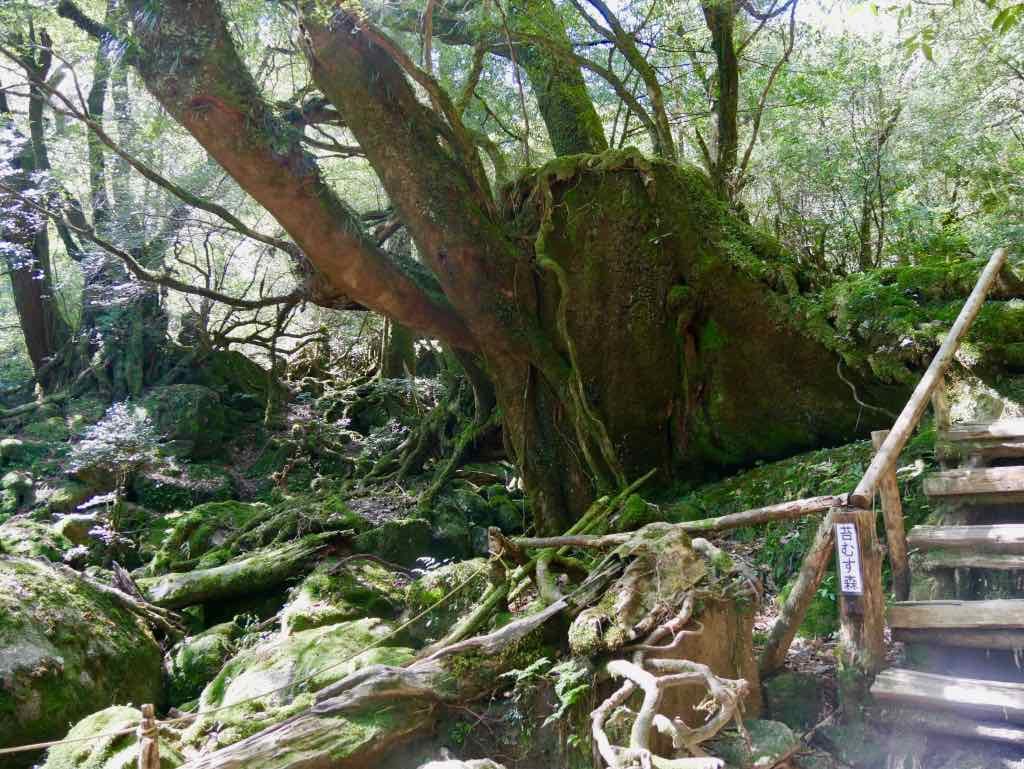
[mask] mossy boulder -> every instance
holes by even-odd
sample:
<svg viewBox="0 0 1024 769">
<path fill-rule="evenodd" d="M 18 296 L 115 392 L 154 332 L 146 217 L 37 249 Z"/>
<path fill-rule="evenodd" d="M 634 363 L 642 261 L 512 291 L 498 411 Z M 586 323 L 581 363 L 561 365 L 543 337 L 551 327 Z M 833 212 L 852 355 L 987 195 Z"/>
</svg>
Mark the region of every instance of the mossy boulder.
<svg viewBox="0 0 1024 769">
<path fill-rule="evenodd" d="M 331 559 L 321 564 L 294 589 L 281 617 L 282 633 L 286 636 L 309 629 L 371 616 L 388 617 L 396 614 L 405 594 L 404 579 L 378 563 L 366 560 L 343 560 Z"/>
<path fill-rule="evenodd" d="M 226 663 L 218 675 L 203 691 L 199 701 L 199 718 L 186 734 L 188 741 L 207 744 L 206 739 L 215 739 L 218 747 L 233 743 L 310 706 L 313 693 L 361 668 L 375 664 L 400 665 L 412 659 L 411 649 L 386 645 L 393 628 L 380 619 L 369 618 L 303 631 L 285 638 L 276 638 L 242 651 Z M 239 705 L 204 718 L 204 714 L 235 703 Z"/>
<path fill-rule="evenodd" d="M 28 424 L 20 431 L 30 439 L 47 443 L 58 443 L 67 441 L 71 434 L 64 418 L 59 416 L 55 416 L 47 419 Z"/>
<path fill-rule="evenodd" d="M 0 525 L 0 558 L 4 554 L 14 556 L 45 559 L 56 562 L 60 561 L 64 552 L 72 548 L 72 543 L 60 533 L 51 527 L 24 517 L 15 517 Z"/>
<path fill-rule="evenodd" d="M 89 500 L 95 493 L 95 489 L 88 485 L 77 481 L 68 481 L 48 492 L 45 497 L 45 503 L 48 510 L 53 513 L 65 513 L 73 511 L 80 505 Z M 40 497 L 44 498 L 41 492 Z"/>
<path fill-rule="evenodd" d="M 725 760 L 730 769 L 752 769 L 756 767 L 769 767 L 778 765 L 781 760 L 796 749 L 800 744 L 800 738 L 785 724 L 775 721 L 754 719 L 745 721 L 744 725 L 749 736 L 749 742 L 737 732 L 727 733 L 721 736 L 710 745 L 710 753 Z"/>
<path fill-rule="evenodd" d="M 88 545 L 91 541 L 90 531 L 100 522 L 96 513 L 75 513 L 62 516 L 51 527 L 54 532 L 68 540 L 72 545 Z"/>
<path fill-rule="evenodd" d="M 9 515 L 33 504 L 35 500 L 35 490 L 34 481 L 31 475 L 23 471 L 11 470 L 0 477 L 0 513 Z"/>
<path fill-rule="evenodd" d="M 74 726 L 66 736 L 67 740 L 85 740 L 56 746 L 50 750 L 46 761 L 40 769 L 135 769 L 138 764 L 138 737 L 134 729 L 127 734 L 91 740 L 87 740 L 91 736 L 116 732 L 131 728 L 138 723 L 139 711 L 135 708 L 120 706 L 112 706 L 84 718 Z M 160 735 L 160 769 L 174 769 L 185 762 L 185 758 L 175 747 L 173 734 L 162 728 Z"/>
<path fill-rule="evenodd" d="M 783 672 L 764 681 L 762 685 L 764 700 L 768 713 L 773 719 L 801 732 L 806 731 L 818 723 L 825 706 L 824 693 L 820 679 L 812 675 L 793 672 Z"/>
<path fill-rule="evenodd" d="M 188 465 L 174 473 L 153 469 L 139 473 L 133 481 L 132 488 L 135 499 L 144 507 L 159 512 L 189 509 L 205 503 L 231 500 L 235 494 L 233 478 L 223 468 L 207 465 Z"/>
<path fill-rule="evenodd" d="M 110 404 L 103 399 L 92 395 L 84 395 L 78 398 L 72 399 L 66 402 L 64 408 L 65 422 L 70 431 L 77 434 L 84 428 L 100 421 L 106 413 Z"/>
<path fill-rule="evenodd" d="M 463 587 L 443 604 L 408 627 L 408 634 L 418 641 L 426 643 L 438 640 L 464 615 L 476 606 L 488 587 L 488 569 L 486 559 L 479 558 L 448 564 L 428 572 L 409 584 L 406 591 L 406 617 L 414 618 L 436 604 L 458 587 Z"/>
<path fill-rule="evenodd" d="M 169 703 L 178 706 L 198 698 L 207 684 L 215 678 L 225 662 L 235 651 L 241 628 L 236 622 L 226 622 L 214 626 L 196 635 L 185 638 L 168 653 L 166 666 L 169 683 Z"/>
<path fill-rule="evenodd" d="M 225 409 L 217 392 L 207 387 L 191 384 L 179 384 L 152 388 L 139 405 L 149 417 L 155 428 L 170 444 L 177 454 L 199 458 L 206 458 L 216 455 L 222 447 L 226 437 L 227 425 Z"/>
<path fill-rule="evenodd" d="M 243 526 L 266 510 L 266 505 L 245 503 L 234 501 L 221 501 L 203 504 L 185 512 L 165 516 L 165 521 L 171 522 L 171 527 L 149 566 L 150 574 L 159 574 L 175 570 L 182 564 L 199 559 L 195 566 L 199 568 L 219 565 L 229 557 L 227 553 L 214 552 Z"/>
<path fill-rule="evenodd" d="M 373 528 L 358 534 L 353 541 L 353 548 L 356 552 L 375 554 L 386 560 L 405 566 L 411 565 L 419 558 L 427 554 L 431 548 L 432 533 L 430 524 L 425 520 L 414 518 L 399 518 L 386 521 Z"/>
<path fill-rule="evenodd" d="M 12 437 L 0 439 L 0 462 L 7 466 L 27 466 L 48 452 L 48 448 L 45 444 L 31 441 L 26 441 Z"/>
<path fill-rule="evenodd" d="M 160 703 L 162 696 L 162 654 L 145 621 L 117 604 L 112 597 L 40 560 L 0 555 L 0 683 L 0 747 L 63 738 L 69 723 L 116 703 Z"/>
</svg>

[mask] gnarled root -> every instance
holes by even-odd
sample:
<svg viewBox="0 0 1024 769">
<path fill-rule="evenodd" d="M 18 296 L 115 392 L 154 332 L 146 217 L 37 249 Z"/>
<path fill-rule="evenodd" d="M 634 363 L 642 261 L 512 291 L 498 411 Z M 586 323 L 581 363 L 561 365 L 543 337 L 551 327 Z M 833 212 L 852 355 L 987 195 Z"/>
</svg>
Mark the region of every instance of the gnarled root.
<svg viewBox="0 0 1024 769">
<path fill-rule="evenodd" d="M 677 650 L 686 637 L 703 632 L 703 628 L 684 630 L 693 613 L 694 601 L 692 592 L 684 600 L 680 611 L 669 620 L 653 630 L 643 642 L 630 648 L 634 653 L 633 662 L 622 659 L 610 661 L 605 668 L 612 677 L 626 679 L 620 688 L 591 713 L 592 734 L 600 755 L 609 769 L 722 769 L 723 761 L 705 755 L 699 745 L 711 739 L 733 719 L 742 730 L 742 703 L 750 688 L 744 679 L 724 679 L 715 675 L 708 666 L 688 660 L 646 658 L 646 653 L 664 653 Z M 703 708 L 711 713 L 704 725 L 691 728 L 680 719 L 671 719 L 658 711 L 664 694 L 670 688 L 694 684 L 707 686 L 709 695 Z M 642 704 L 633 721 L 628 747 L 613 745 L 604 727 L 611 713 L 626 702 L 638 689 L 644 694 Z M 651 744 L 654 731 L 670 737 L 676 751 L 687 751 L 691 757 L 666 758 L 653 753 Z M 670 636 L 672 641 L 660 643 Z"/>
</svg>

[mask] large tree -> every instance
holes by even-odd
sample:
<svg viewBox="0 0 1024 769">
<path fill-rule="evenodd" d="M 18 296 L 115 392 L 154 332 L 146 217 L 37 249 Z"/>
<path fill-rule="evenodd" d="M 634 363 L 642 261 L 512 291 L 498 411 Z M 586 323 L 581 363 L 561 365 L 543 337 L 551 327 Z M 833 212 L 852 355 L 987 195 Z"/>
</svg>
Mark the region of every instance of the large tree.
<svg viewBox="0 0 1024 769">
<path fill-rule="evenodd" d="M 290 4 L 320 108 L 348 130 L 373 168 L 420 255 L 420 263 L 386 252 L 365 232 L 361 218 L 340 198 L 302 143 L 302 126 L 276 111 L 244 63 L 219 0 L 163 0 L 158 4 L 131 2 L 132 26 L 123 32 L 123 60 L 135 68 L 162 107 L 283 227 L 326 286 L 330 301 L 354 301 L 478 360 L 495 390 L 507 445 L 522 471 L 541 530 L 558 530 L 598 495 L 655 468 L 663 482 L 848 437 L 867 426 L 831 351 L 809 331 L 795 307 L 803 280 L 788 255 L 733 216 L 717 185 L 696 169 L 676 164 L 670 128 L 658 117 L 651 122 L 655 159 L 628 150 L 563 156 L 495 193 L 481 156 L 482 138 L 463 121 L 463 98 L 453 99 L 432 74 L 428 49 L 423 69 L 358 7 L 310 0 Z M 517 56 L 542 110 L 556 152 L 604 149 L 579 69 L 588 64 L 573 52 L 563 26 L 547 38 L 504 19 L 498 40 L 476 40 L 478 55 Z M 634 66 L 645 69 L 634 39 L 602 2 L 594 4 L 606 30 Z M 65 0 L 59 11 L 100 40 L 119 36 Z M 882 397 L 857 380 L 861 398 Z M 516 3 L 517 12 L 531 13 L 533 0 Z M 540 2 L 539 13 L 553 14 L 553 7 Z M 665 115 L 654 97 L 654 115 Z"/>
</svg>

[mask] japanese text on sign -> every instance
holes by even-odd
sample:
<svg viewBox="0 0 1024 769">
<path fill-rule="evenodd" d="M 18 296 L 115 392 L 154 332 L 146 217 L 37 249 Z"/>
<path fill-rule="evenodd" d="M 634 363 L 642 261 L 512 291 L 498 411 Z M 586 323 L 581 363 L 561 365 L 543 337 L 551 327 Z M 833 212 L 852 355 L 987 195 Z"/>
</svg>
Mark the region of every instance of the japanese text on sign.
<svg viewBox="0 0 1024 769">
<path fill-rule="evenodd" d="M 852 523 L 836 523 L 835 527 L 839 584 L 840 593 L 860 595 L 863 593 L 863 584 L 861 572 L 859 548 L 856 525 Z"/>
</svg>

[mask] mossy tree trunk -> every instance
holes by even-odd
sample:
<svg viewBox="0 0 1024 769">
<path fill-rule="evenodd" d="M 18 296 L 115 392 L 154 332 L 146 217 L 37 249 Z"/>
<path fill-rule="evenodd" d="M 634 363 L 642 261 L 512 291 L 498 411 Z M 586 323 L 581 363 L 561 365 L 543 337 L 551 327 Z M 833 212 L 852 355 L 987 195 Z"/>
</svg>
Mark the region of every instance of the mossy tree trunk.
<svg viewBox="0 0 1024 769">
<path fill-rule="evenodd" d="M 657 467 L 662 483 L 850 437 L 872 426 L 836 372 L 836 357 L 801 326 L 794 304 L 801 288 L 795 265 L 775 245 L 731 216 L 701 172 L 626 152 L 565 156 L 515 186 L 501 201 L 494 198 L 475 144 L 448 95 L 369 20 L 313 0 L 297 4 L 313 81 L 339 113 L 376 172 L 400 220 L 408 227 L 422 264 L 388 253 L 377 246 L 301 146 L 299 133 L 273 112 L 237 52 L 218 0 L 167 0 L 154 12 L 139 0 L 140 15 L 130 58 L 159 102 L 253 198 L 273 215 L 337 292 L 478 360 L 495 388 L 508 444 L 522 471 L 541 533 L 561 531 L 596 496 Z M 66 0 L 59 9 L 95 35 L 104 31 Z M 431 98 L 427 105 L 409 82 L 411 75 Z M 862 399 L 878 396 L 862 386 Z"/>
</svg>

